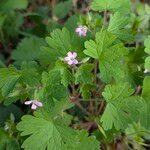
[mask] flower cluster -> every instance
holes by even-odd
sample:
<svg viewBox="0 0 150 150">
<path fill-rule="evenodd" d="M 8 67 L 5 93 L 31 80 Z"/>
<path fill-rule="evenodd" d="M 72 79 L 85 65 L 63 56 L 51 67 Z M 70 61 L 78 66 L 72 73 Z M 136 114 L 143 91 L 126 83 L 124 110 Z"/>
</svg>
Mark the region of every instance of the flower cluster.
<svg viewBox="0 0 150 150">
<path fill-rule="evenodd" d="M 85 37 L 87 33 L 87 29 L 89 29 L 85 26 L 80 26 L 82 25 L 78 26 L 75 30 L 75 32 L 79 34 L 79 36 L 81 36 Z"/>
<path fill-rule="evenodd" d="M 68 63 L 70 65 L 74 65 L 78 64 L 78 60 L 76 59 L 77 55 L 77 53 L 75 52 L 68 52 L 67 55 L 68 56 L 64 58 L 64 61 Z"/>
<path fill-rule="evenodd" d="M 42 107 L 43 106 L 42 102 L 35 100 L 29 100 L 31 101 L 27 101 L 23 104 L 27 105 L 31 105 L 31 109 L 34 110 L 35 110 L 39 107 Z"/>
</svg>

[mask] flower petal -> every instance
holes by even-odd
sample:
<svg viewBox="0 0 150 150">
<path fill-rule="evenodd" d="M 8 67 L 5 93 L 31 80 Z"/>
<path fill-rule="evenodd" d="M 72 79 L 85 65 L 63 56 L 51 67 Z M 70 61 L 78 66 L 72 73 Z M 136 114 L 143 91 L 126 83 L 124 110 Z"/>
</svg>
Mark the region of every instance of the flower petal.
<svg viewBox="0 0 150 150">
<path fill-rule="evenodd" d="M 72 55 L 75 59 L 77 57 L 77 53 L 75 52 L 73 52 Z"/>
<path fill-rule="evenodd" d="M 42 102 L 36 101 L 35 100 L 34 104 L 39 107 L 42 107 L 43 106 Z"/>
<path fill-rule="evenodd" d="M 73 61 L 71 60 L 67 62 L 69 63 L 67 64 L 72 65 L 73 63 Z"/>
<path fill-rule="evenodd" d="M 65 61 L 69 61 L 71 59 L 69 57 L 65 57 L 64 59 Z"/>
<path fill-rule="evenodd" d="M 76 59 L 74 59 L 73 64 L 76 64 L 74 65 L 78 64 L 78 61 Z"/>
<path fill-rule="evenodd" d="M 25 105 L 29 105 L 33 103 L 33 101 L 31 100 L 29 101 L 25 101 L 24 103 Z"/>
<path fill-rule="evenodd" d="M 36 110 L 37 106 L 34 104 L 32 104 L 31 108 L 32 110 Z"/>
<path fill-rule="evenodd" d="M 73 54 L 72 52 L 68 52 L 67 55 L 69 58 L 72 58 Z"/>
</svg>

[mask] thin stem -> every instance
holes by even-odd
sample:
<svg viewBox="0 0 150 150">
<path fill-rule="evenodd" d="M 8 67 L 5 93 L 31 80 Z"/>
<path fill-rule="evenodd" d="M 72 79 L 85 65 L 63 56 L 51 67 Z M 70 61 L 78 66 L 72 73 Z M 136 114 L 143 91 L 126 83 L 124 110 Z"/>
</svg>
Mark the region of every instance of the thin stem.
<svg viewBox="0 0 150 150">
<path fill-rule="evenodd" d="M 83 106 L 78 102 L 80 101 L 75 101 L 74 104 L 75 104 L 81 109 L 83 113 L 89 116 L 91 114 L 88 112 L 87 111 L 84 107 L 83 109 Z"/>
<path fill-rule="evenodd" d="M 0 29 L 0 34 L 2 42 L 3 45 L 5 50 L 7 50 L 7 45 L 6 47 L 5 41 L 4 34 L 2 29 Z"/>
<path fill-rule="evenodd" d="M 71 85 L 72 88 L 72 92 L 74 96 L 76 93 L 75 84 L 73 81 L 72 87 Z M 75 71 L 73 67 L 72 69 L 72 71 L 73 77 L 75 75 Z"/>
<path fill-rule="evenodd" d="M 96 114 L 97 115 L 99 115 L 101 112 L 104 106 L 104 101 L 102 101 L 98 110 Z"/>
<path fill-rule="evenodd" d="M 105 26 L 107 23 L 107 10 L 105 10 L 104 13 L 104 18 L 103 25 Z"/>
<path fill-rule="evenodd" d="M 95 81 L 94 81 L 96 85 L 97 81 L 97 75 L 98 65 L 98 61 L 95 61 L 94 76 Z"/>
</svg>

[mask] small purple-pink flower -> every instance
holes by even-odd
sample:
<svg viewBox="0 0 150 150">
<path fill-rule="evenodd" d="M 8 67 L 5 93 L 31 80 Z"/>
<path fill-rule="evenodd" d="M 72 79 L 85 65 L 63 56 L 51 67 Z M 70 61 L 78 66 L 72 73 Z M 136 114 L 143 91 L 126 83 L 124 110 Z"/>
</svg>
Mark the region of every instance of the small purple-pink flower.
<svg viewBox="0 0 150 150">
<path fill-rule="evenodd" d="M 78 64 L 78 60 L 76 59 L 77 55 L 77 53 L 75 52 L 68 52 L 67 55 L 68 56 L 64 58 L 65 62 L 66 62 L 70 65 L 74 65 Z"/>
<path fill-rule="evenodd" d="M 43 106 L 42 102 L 35 100 L 29 100 L 31 101 L 27 101 L 23 104 L 27 105 L 31 105 L 31 109 L 34 110 L 35 110 L 39 107 L 42 107 Z"/>
<path fill-rule="evenodd" d="M 79 36 L 81 36 L 85 37 L 87 33 L 88 28 L 85 26 L 80 26 L 82 25 L 78 26 L 75 30 L 76 34 L 77 32 Z"/>
</svg>

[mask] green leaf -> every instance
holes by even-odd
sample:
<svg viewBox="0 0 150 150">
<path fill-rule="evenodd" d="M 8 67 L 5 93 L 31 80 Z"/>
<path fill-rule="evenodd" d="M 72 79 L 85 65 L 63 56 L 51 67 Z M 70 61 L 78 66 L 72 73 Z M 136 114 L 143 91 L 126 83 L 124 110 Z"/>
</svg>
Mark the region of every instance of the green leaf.
<svg viewBox="0 0 150 150">
<path fill-rule="evenodd" d="M 63 58 L 66 56 L 69 51 L 72 51 L 77 52 L 79 58 L 82 57 L 84 57 L 83 52 L 84 47 L 83 42 L 84 44 L 85 39 L 81 39 L 78 35 L 73 32 L 68 31 L 68 29 L 64 28 L 62 30 L 58 29 L 54 30 L 50 35 L 51 36 L 46 37 L 46 40 L 49 46 L 50 47 L 43 47 L 42 50 L 43 50 L 41 54 L 42 58 L 47 60 L 43 61 L 47 64 L 54 64 L 60 57 Z"/>
<path fill-rule="evenodd" d="M 65 87 L 69 87 L 68 86 L 73 80 L 73 76 L 71 72 L 69 70 L 67 64 L 65 64 L 61 62 L 57 62 L 56 65 L 55 69 L 59 71 L 60 73 L 61 78 L 61 82 Z"/>
<path fill-rule="evenodd" d="M 59 117 L 59 116 L 63 117 L 67 116 L 67 117 L 71 115 L 66 114 L 64 111 L 72 107 L 74 104 L 72 103 L 67 99 L 63 99 L 59 101 L 55 100 L 54 103 L 54 104 L 55 105 L 51 106 L 50 113 L 51 118 L 55 118 L 56 116 Z"/>
<path fill-rule="evenodd" d="M 65 27 L 70 31 L 74 32 L 74 31 L 77 26 L 78 20 L 79 20 L 79 16 L 77 15 L 73 15 L 69 17 L 69 18 L 65 23 Z"/>
<path fill-rule="evenodd" d="M 129 13 L 131 8 L 130 5 L 130 0 L 123 0 L 125 1 L 119 0 L 114 0 L 116 1 L 112 0 L 94 0 L 91 5 L 91 8 L 95 11 L 101 11 L 99 12 L 107 10 L 115 12 L 118 11 L 125 13 Z"/>
<path fill-rule="evenodd" d="M 144 50 L 146 53 L 150 55 L 150 36 L 148 36 L 146 40 L 144 42 L 145 49 Z M 145 68 L 149 70 L 150 70 L 150 56 L 148 56 L 145 60 Z"/>
<path fill-rule="evenodd" d="M 95 37 L 95 41 L 92 40 L 88 41 L 85 42 L 85 46 L 86 50 L 84 50 L 84 53 L 89 56 L 96 59 L 99 59 L 102 52 L 103 51 L 113 43 L 116 38 L 114 35 L 107 31 L 100 31 L 102 32 L 97 32 Z"/>
<path fill-rule="evenodd" d="M 22 1 L 18 0 L 12 0 L 14 1 L 10 0 L 2 0 L 0 3 L 1 3 L 0 6 L 0 10 L 7 12 L 8 11 L 18 9 L 25 9 L 26 8 L 28 4 L 28 0 L 20 0 Z"/>
<path fill-rule="evenodd" d="M 62 55 L 64 56 L 66 55 L 68 51 L 72 49 L 71 40 L 71 36 L 69 32 L 66 28 L 61 29 L 63 30 L 57 29 L 55 30 L 51 33 L 51 37 L 47 37 L 46 40 L 48 44 L 50 47 L 51 48 L 52 48 L 54 53 L 58 53 L 57 54 L 58 57 Z"/>
<path fill-rule="evenodd" d="M 0 150 L 20 150 L 19 144 L 18 143 L 15 139 L 15 138 L 9 136 L 7 132 L 6 132 L 1 129 L 0 130 Z"/>
<path fill-rule="evenodd" d="M 61 74 L 59 70 L 54 68 L 55 69 L 53 69 L 50 71 L 49 72 L 46 76 L 43 76 L 44 79 L 41 79 L 45 82 L 43 88 L 43 97 L 42 99 L 46 100 L 44 101 L 49 101 L 49 100 L 53 101 L 53 99 L 59 100 L 64 99 L 66 99 L 67 98 L 69 93 L 68 88 L 63 85 L 62 82 Z"/>
<path fill-rule="evenodd" d="M 91 96 L 91 90 L 95 88 L 95 86 L 91 84 L 83 84 L 82 86 L 81 84 L 80 91 L 82 95 L 82 96 L 85 100 L 90 98 Z"/>
<path fill-rule="evenodd" d="M 140 112 L 143 108 L 143 99 L 137 96 L 130 96 L 132 95 L 134 91 L 127 83 L 123 84 L 119 83 L 120 84 L 112 85 L 108 85 L 106 86 L 104 91 L 102 94 L 105 99 L 107 103 L 106 107 L 101 119 L 102 123 L 102 125 L 105 130 L 112 129 L 113 127 L 114 126 L 117 130 L 126 128 L 128 125 L 129 124 L 135 122 L 133 121 L 138 121 L 138 119 Z"/>
<path fill-rule="evenodd" d="M 68 124 L 63 121 L 67 119 L 59 119 L 58 116 L 51 119 L 49 113 L 48 113 L 43 110 L 39 110 L 33 114 L 36 116 L 26 115 L 22 117 L 22 121 L 17 125 L 17 129 L 22 132 L 20 136 L 25 136 L 29 135 L 29 136 L 24 142 L 22 146 L 25 150 L 32 150 L 33 148 L 39 150 L 65 150 L 69 149 L 78 150 L 86 148 L 88 150 L 92 149 L 94 150 L 98 150 L 99 148 L 99 143 L 94 136 L 92 136 L 88 137 L 88 134 L 84 131 L 77 132 L 69 127 L 68 128 Z M 89 147 L 87 147 L 87 143 L 91 143 Z M 40 143 L 39 141 L 40 138 Z"/>
<path fill-rule="evenodd" d="M 55 6 L 53 11 L 54 15 L 61 19 L 65 17 L 69 12 L 71 10 L 72 2 L 71 0 L 67 0 L 69 1 L 61 2 L 60 2 Z"/>
<path fill-rule="evenodd" d="M 6 120 L 7 122 L 10 118 L 11 113 L 12 114 L 15 116 L 15 120 L 16 122 L 20 121 L 20 119 L 23 114 L 22 110 L 18 107 L 16 105 L 12 104 L 8 106 L 3 106 L 5 105 L 0 104 L 0 117 L 1 115 L 0 120 L 0 127 L 4 127 Z"/>
<path fill-rule="evenodd" d="M 29 62 L 34 60 L 38 60 L 40 51 L 40 47 L 45 45 L 45 43 L 43 39 L 35 37 L 33 39 L 33 37 L 31 38 L 26 38 L 21 41 L 17 47 L 13 52 L 12 54 L 12 58 L 15 60 L 15 64 L 19 65 L 20 66 L 23 61 Z"/>
<path fill-rule="evenodd" d="M 23 62 L 21 66 L 21 78 L 23 81 L 25 83 L 30 86 L 35 86 L 39 84 L 41 82 L 39 82 L 40 80 L 39 75 L 37 71 L 37 63 L 33 62 L 30 62 L 26 63 L 28 62 Z"/>
<path fill-rule="evenodd" d="M 18 71 L 13 67 L 8 67 L 10 68 L 1 68 L 0 71 L 0 89 L 2 90 L 2 94 L 4 97 L 8 95 L 14 88 L 18 81 L 20 77 L 20 75 Z"/>
<path fill-rule="evenodd" d="M 0 14 L 0 30 L 1 30 L 5 21 L 6 17 L 6 15 L 4 15 Z"/>
<path fill-rule="evenodd" d="M 113 44 L 116 42 L 116 38 L 114 35 L 107 31 L 102 31 L 97 33 L 96 34 L 95 41 L 90 40 L 90 41 L 85 42 L 86 51 L 85 49 L 84 52 L 84 53 L 89 56 L 91 57 L 99 60 L 100 75 L 102 80 L 107 83 L 111 81 L 113 77 L 116 81 L 121 80 L 124 78 L 126 66 L 125 62 L 125 58 L 128 53 L 128 49 L 126 49 L 122 43 Z"/>
<path fill-rule="evenodd" d="M 94 136 L 88 136 L 88 135 L 87 131 L 84 130 L 78 131 L 77 135 L 76 135 L 74 140 L 74 144 L 72 143 L 71 142 L 69 146 L 66 146 L 65 150 L 71 149 L 72 150 L 99 150 L 100 144 L 96 139 Z"/>
<path fill-rule="evenodd" d="M 144 65 L 147 70 L 150 70 L 150 56 L 148 56 L 145 60 L 145 65 Z"/>
<path fill-rule="evenodd" d="M 110 23 L 109 21 L 108 31 L 112 33 L 118 37 L 119 38 L 126 41 L 132 40 L 133 35 L 132 35 L 130 30 L 132 29 L 125 27 L 130 23 L 131 17 L 130 19 L 130 15 L 123 14 L 119 12 L 117 12 L 115 13 L 110 18 Z"/>
<path fill-rule="evenodd" d="M 75 83 L 77 84 L 81 83 L 82 84 L 88 84 L 92 83 L 93 77 L 92 73 L 93 67 L 93 65 L 91 64 L 84 64 L 80 66 L 77 70 L 75 76 Z"/>
<path fill-rule="evenodd" d="M 116 14 L 115 12 L 113 16 L 111 16 L 108 28 L 108 31 L 113 32 L 118 31 L 123 28 L 129 23 L 130 19 L 129 15 L 124 15 L 119 12 L 116 12 Z"/>
<path fill-rule="evenodd" d="M 149 118 L 150 110 L 150 91 L 149 93 L 150 89 L 150 77 L 148 76 L 147 78 L 146 76 L 143 82 L 143 85 L 142 96 L 145 102 L 145 106 L 142 112 L 141 113 L 141 118 L 140 116 L 141 120 L 141 124 L 147 129 L 150 129 L 150 125 L 149 127 L 150 123 L 150 116 Z"/>
<path fill-rule="evenodd" d="M 35 117 L 28 115 L 22 117 L 22 121 L 17 125 L 17 129 L 20 131 L 22 131 L 21 136 L 31 135 L 30 137 L 25 140 L 22 146 L 25 150 L 32 150 L 33 148 L 39 150 L 57 150 L 61 150 L 61 146 L 62 148 L 64 144 L 68 138 L 70 140 L 73 133 L 68 131 L 70 131 L 70 129 L 66 127 L 65 127 L 61 124 L 56 123 L 50 120 L 47 120 L 42 118 L 35 114 L 37 116 Z M 67 136 L 67 137 L 64 136 L 68 135 Z M 40 143 L 39 141 L 40 138 Z M 70 132 L 70 136 L 69 134 Z M 45 136 L 46 135 L 48 136 Z"/>
<path fill-rule="evenodd" d="M 148 37 L 144 42 L 145 49 L 144 50 L 146 53 L 150 55 L 150 36 L 148 36 Z"/>
</svg>

